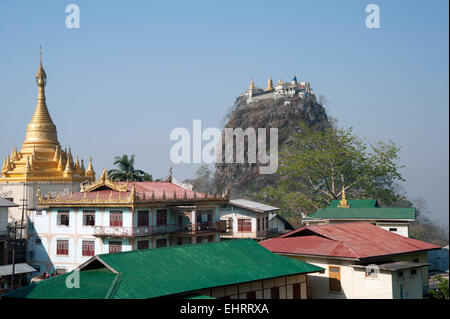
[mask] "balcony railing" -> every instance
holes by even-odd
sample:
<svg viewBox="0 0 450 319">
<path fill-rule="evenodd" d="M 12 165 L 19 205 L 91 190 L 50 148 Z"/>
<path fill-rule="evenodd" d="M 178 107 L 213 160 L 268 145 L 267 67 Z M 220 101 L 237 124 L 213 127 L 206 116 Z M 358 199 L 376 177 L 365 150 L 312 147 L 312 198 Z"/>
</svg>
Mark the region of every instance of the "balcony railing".
<svg viewBox="0 0 450 319">
<path fill-rule="evenodd" d="M 186 224 L 172 224 L 148 226 L 127 227 L 111 226 L 95 226 L 94 231 L 94 235 L 102 236 L 119 237 L 125 237 L 148 236 L 165 234 L 180 233 L 193 234 L 195 233 L 220 231 L 221 222 L 204 222 L 206 223 Z"/>
</svg>

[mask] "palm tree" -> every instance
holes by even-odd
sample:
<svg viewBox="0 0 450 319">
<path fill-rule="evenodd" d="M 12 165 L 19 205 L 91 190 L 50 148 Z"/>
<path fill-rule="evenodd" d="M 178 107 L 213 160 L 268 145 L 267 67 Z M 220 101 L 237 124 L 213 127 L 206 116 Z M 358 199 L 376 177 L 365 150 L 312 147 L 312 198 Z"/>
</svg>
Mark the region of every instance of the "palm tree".
<svg viewBox="0 0 450 319">
<path fill-rule="evenodd" d="M 116 156 L 113 164 L 118 166 L 118 169 L 112 169 L 108 171 L 108 177 L 115 181 L 136 181 L 140 182 L 145 181 L 152 181 L 152 175 L 149 174 L 141 170 L 134 170 L 134 160 L 135 154 L 131 155 L 128 159 L 128 155 L 125 154 L 121 156 Z"/>
</svg>

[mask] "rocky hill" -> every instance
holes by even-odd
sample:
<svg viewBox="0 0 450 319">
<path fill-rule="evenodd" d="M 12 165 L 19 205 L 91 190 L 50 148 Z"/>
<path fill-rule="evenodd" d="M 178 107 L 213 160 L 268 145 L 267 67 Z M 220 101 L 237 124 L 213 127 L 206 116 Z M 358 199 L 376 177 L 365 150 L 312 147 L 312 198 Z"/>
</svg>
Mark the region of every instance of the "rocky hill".
<svg viewBox="0 0 450 319">
<path fill-rule="evenodd" d="M 294 132 L 302 133 L 301 124 L 305 124 L 314 129 L 319 129 L 329 125 L 327 116 L 324 107 L 317 102 L 315 96 L 307 96 L 306 98 L 296 97 L 286 100 L 282 98 L 277 100 L 269 99 L 254 102 L 247 104 L 244 97 L 237 98 L 233 111 L 232 111 L 224 128 L 241 128 L 244 130 L 248 128 L 266 128 L 267 132 L 272 128 L 278 128 L 279 150 L 282 150 L 282 146 L 289 142 L 290 138 Z M 237 163 L 216 163 L 215 184 L 219 191 L 223 190 L 226 186 L 230 184 L 232 189 L 232 197 L 236 198 L 244 196 L 252 198 L 255 193 L 267 186 L 275 184 L 278 178 L 278 174 L 264 175 L 259 175 L 259 164 L 247 163 L 247 155 L 246 157 L 246 163 L 241 164 Z M 224 144 L 221 149 L 224 150 Z"/>
</svg>

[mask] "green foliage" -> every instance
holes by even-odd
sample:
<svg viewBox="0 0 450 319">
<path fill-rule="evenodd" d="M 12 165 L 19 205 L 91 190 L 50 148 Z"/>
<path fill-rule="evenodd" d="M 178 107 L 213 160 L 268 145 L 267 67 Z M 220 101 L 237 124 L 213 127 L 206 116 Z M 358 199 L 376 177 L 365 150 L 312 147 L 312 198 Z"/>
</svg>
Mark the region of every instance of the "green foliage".
<svg viewBox="0 0 450 319">
<path fill-rule="evenodd" d="M 430 295 L 431 293 L 432 298 L 439 299 L 449 299 L 449 284 L 448 279 L 443 278 L 437 274 L 436 279 L 438 283 L 436 290 L 429 290 Z"/>
<path fill-rule="evenodd" d="M 141 170 L 136 170 L 134 167 L 134 162 L 135 154 L 131 155 L 128 159 L 128 155 L 125 154 L 121 156 L 116 156 L 113 164 L 118 166 L 118 169 L 112 169 L 108 171 L 108 177 L 115 181 L 135 181 L 139 182 L 148 181 L 152 181 L 152 175 L 149 174 Z"/>
<path fill-rule="evenodd" d="M 284 146 L 280 154 L 279 169 L 277 173 L 281 176 L 280 181 L 276 187 L 265 188 L 259 197 L 281 206 L 284 211 L 289 211 L 297 216 L 301 213 L 308 213 L 327 206 L 332 200 L 341 198 L 342 190 L 344 187 L 348 198 L 354 199 L 363 198 L 374 198 L 387 205 L 391 204 L 398 200 L 398 196 L 395 191 L 395 182 L 404 180 L 398 170 L 402 167 L 397 165 L 399 147 L 391 141 L 387 143 L 379 142 L 373 145 L 364 142 L 352 133 L 352 129 L 329 128 L 314 131 L 303 125 L 303 135 L 295 134 L 289 144 Z"/>
</svg>

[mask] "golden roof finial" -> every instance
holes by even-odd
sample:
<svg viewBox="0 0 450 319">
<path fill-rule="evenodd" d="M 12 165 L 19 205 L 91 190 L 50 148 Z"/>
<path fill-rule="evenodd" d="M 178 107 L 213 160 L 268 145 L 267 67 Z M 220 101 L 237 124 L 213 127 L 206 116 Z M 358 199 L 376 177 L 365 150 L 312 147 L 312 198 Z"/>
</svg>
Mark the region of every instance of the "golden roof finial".
<svg viewBox="0 0 450 319">
<path fill-rule="evenodd" d="M 255 87 L 254 80 L 252 77 L 251 82 L 249 88 L 250 89 L 254 89 Z"/>
<path fill-rule="evenodd" d="M 345 187 L 343 184 L 342 191 L 342 199 L 340 200 L 340 204 L 337 206 L 341 208 L 346 208 L 351 207 L 348 204 L 348 203 L 346 199 L 345 191 Z"/>
<path fill-rule="evenodd" d="M 88 169 L 86 171 L 85 175 L 91 179 L 95 179 L 95 172 L 93 168 L 92 162 L 92 158 L 90 156 L 89 161 Z"/>
<path fill-rule="evenodd" d="M 269 77 L 267 87 L 266 86 L 266 91 L 270 91 L 273 90 L 273 83 L 270 72 L 269 74 Z"/>
<path fill-rule="evenodd" d="M 80 171 L 80 175 L 81 173 L 84 177 L 85 172 L 84 161 L 85 160 L 81 159 Z"/>
<path fill-rule="evenodd" d="M 73 173 L 73 171 L 70 163 L 67 159 L 66 164 L 66 166 L 63 173 L 63 177 L 71 177 Z"/>
<path fill-rule="evenodd" d="M 34 145 L 52 147 L 52 148 L 59 144 L 57 137 L 56 127 L 53 122 L 47 108 L 45 94 L 45 86 L 47 82 L 47 77 L 44 69 L 42 65 L 42 56 L 40 59 L 40 64 L 36 76 L 36 81 L 38 88 L 38 94 L 36 107 L 32 118 L 27 127 L 25 140 L 23 144 L 23 148 L 30 148 Z"/>
</svg>

